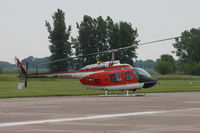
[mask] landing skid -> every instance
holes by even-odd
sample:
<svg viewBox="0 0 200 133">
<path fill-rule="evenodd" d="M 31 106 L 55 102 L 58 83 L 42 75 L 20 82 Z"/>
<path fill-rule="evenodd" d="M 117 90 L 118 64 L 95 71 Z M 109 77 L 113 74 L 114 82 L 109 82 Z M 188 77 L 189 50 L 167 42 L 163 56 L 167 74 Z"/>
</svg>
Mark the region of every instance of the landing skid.
<svg viewBox="0 0 200 133">
<path fill-rule="evenodd" d="M 132 97 L 145 96 L 145 94 L 135 94 L 137 93 L 133 94 L 129 94 L 129 92 L 127 89 L 126 94 L 108 94 L 106 90 L 105 92 L 105 95 L 98 95 L 101 97 Z"/>
<path fill-rule="evenodd" d="M 134 97 L 145 96 L 147 94 L 128 94 L 130 95 L 122 94 L 110 94 L 112 95 L 108 94 L 110 95 L 98 95 L 101 97 Z"/>
</svg>

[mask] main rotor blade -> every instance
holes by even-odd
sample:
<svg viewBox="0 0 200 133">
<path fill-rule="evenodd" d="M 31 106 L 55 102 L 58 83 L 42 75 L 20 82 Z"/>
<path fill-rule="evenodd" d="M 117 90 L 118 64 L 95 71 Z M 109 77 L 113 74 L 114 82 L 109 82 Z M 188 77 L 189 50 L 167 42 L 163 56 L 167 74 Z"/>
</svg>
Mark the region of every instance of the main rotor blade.
<svg viewBox="0 0 200 133">
<path fill-rule="evenodd" d="M 83 55 L 80 55 L 72 57 L 65 58 L 49 62 L 38 64 L 36 65 L 38 66 L 43 65 L 50 64 L 66 60 L 70 59 L 74 59 L 84 57 L 96 55 L 104 53 L 108 53 L 117 52 L 117 51 L 131 48 L 136 47 L 133 45 L 131 46 L 124 47 L 113 49 L 107 50 L 99 52 L 92 53 Z M 161 42 L 175 39 L 180 38 L 180 36 L 176 36 L 178 37 L 174 37 L 165 39 L 158 40 L 147 42 L 141 43 L 137 45 L 139 46 L 144 45 L 151 44 L 159 42 Z"/>
</svg>

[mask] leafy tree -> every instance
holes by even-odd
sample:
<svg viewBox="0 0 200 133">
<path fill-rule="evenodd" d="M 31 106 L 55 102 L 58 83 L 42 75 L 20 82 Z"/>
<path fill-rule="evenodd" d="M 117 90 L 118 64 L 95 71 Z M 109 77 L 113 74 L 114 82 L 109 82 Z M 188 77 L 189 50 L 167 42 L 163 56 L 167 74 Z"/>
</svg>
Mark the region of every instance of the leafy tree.
<svg viewBox="0 0 200 133">
<path fill-rule="evenodd" d="M 200 28 L 194 29 L 196 28 L 193 28 L 189 31 L 185 30 L 187 31 L 182 32 L 181 37 L 182 38 L 176 39 L 176 41 L 173 45 L 176 49 L 175 54 L 180 58 L 180 62 L 181 62 L 179 67 L 181 72 L 182 72 L 185 74 L 196 75 L 200 75 L 200 40 Z"/>
<path fill-rule="evenodd" d="M 161 74 L 168 74 L 173 72 L 171 72 L 173 69 L 171 63 L 163 61 L 159 61 L 158 64 L 157 64 L 155 69 L 157 69 L 155 70 Z"/>
<path fill-rule="evenodd" d="M 180 64 L 179 68 L 180 72 L 183 72 L 184 74 L 195 75 L 200 75 L 200 63 L 183 63 L 181 64 Z"/>
<path fill-rule="evenodd" d="M 107 40 L 108 36 L 107 34 L 108 34 L 107 24 L 105 20 L 100 16 L 97 18 L 96 19 L 86 15 L 83 17 L 83 21 L 79 24 L 77 22 L 78 34 L 77 38 L 72 38 L 72 40 L 74 47 L 76 51 L 76 55 L 84 55 L 97 52 L 104 51 L 109 49 L 109 45 Z M 102 61 L 106 61 L 110 60 L 108 52 L 103 54 L 96 55 L 92 56 L 84 57 L 83 58 L 79 60 L 81 60 L 83 66 L 94 63 L 98 60 Z"/>
<path fill-rule="evenodd" d="M 138 41 L 136 41 L 136 37 L 138 36 L 137 31 L 138 30 L 133 29 L 131 24 L 126 22 L 114 23 L 112 19 L 108 16 L 105 20 L 100 16 L 96 19 L 86 15 L 83 17 L 83 21 L 79 24 L 77 24 L 78 31 L 78 35 L 77 38 L 73 38 L 72 41 L 74 46 L 76 55 L 82 55 L 103 51 L 110 49 L 112 49 L 129 46 L 136 46 L 134 47 L 126 50 L 120 51 L 115 53 L 115 60 L 119 60 L 123 63 L 128 63 L 132 65 L 133 63 L 132 58 L 136 58 L 136 54 L 135 50 L 137 47 Z M 97 61 L 98 60 L 102 61 L 106 61 L 111 60 L 111 53 L 103 53 L 105 54 L 100 54 L 95 56 L 85 57 L 84 56 L 81 60 L 83 66 L 86 65 L 91 64 Z"/>
<path fill-rule="evenodd" d="M 76 49 L 76 55 L 85 55 L 91 53 L 97 52 L 98 51 L 97 47 L 96 34 L 95 32 L 97 23 L 96 23 L 94 19 L 89 16 L 85 15 L 83 18 L 83 21 L 79 24 L 77 23 L 78 32 L 78 36 L 75 40 L 74 38 L 72 39 L 74 46 Z M 88 64 L 92 64 L 92 63 L 96 62 L 96 56 L 89 56 L 87 57 L 83 57 L 81 60 L 84 66 Z"/>
<path fill-rule="evenodd" d="M 161 58 L 157 60 L 157 63 L 155 67 L 155 70 L 161 74 L 166 74 L 175 73 L 176 71 L 176 67 L 174 58 L 170 55 L 166 54 L 162 55 L 161 54 Z"/>
<path fill-rule="evenodd" d="M 183 63 L 187 63 L 200 62 L 200 51 L 199 53 L 200 49 L 200 28 L 197 29 L 193 28 L 189 31 L 185 30 L 187 31 L 182 32 L 181 37 L 180 39 L 176 39 L 176 41 L 173 45 L 176 49 L 175 54 L 176 52 L 176 54 L 180 59 Z"/>
<path fill-rule="evenodd" d="M 134 58 L 138 57 L 136 55 L 135 49 L 136 50 L 138 43 L 139 42 L 135 39 L 138 37 L 137 30 L 138 29 L 133 29 L 131 24 L 126 22 L 120 22 L 109 26 L 109 32 L 110 30 L 109 39 L 110 49 L 120 48 L 121 47 L 134 46 L 134 47 L 120 51 L 116 52 L 115 55 L 115 59 L 120 60 L 122 64 L 123 63 L 127 63 L 133 65 L 133 58 Z"/>
<path fill-rule="evenodd" d="M 52 17 L 53 19 L 53 29 L 50 24 L 50 23 L 46 21 L 46 26 L 49 33 L 49 37 L 48 37 L 51 44 L 49 47 L 50 50 L 52 54 L 50 57 L 51 62 L 52 61 L 60 59 L 69 57 L 72 55 L 71 44 L 69 41 L 70 34 L 71 30 L 71 26 L 68 26 L 68 28 L 66 28 L 65 19 L 65 14 L 61 9 L 57 9 L 57 12 L 54 13 Z M 67 66 L 69 65 L 67 61 L 63 61 L 61 62 L 53 63 L 49 65 L 50 70 L 53 71 L 60 71 L 67 70 Z"/>
<path fill-rule="evenodd" d="M 108 38 L 108 30 L 106 20 L 105 20 L 100 16 L 96 19 L 95 20 L 97 24 L 96 31 L 95 29 L 96 37 L 97 47 L 98 51 L 104 51 L 109 49 Z M 109 53 L 103 53 L 105 54 L 101 54 L 97 55 L 97 60 L 104 61 L 108 61 L 110 60 L 109 55 Z"/>
</svg>

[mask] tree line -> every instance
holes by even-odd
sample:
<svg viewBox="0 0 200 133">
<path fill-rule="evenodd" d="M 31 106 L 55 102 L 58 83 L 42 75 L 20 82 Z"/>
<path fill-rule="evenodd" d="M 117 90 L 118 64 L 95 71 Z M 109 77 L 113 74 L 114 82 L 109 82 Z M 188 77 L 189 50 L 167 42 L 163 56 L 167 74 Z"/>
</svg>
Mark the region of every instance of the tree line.
<svg viewBox="0 0 200 133">
<path fill-rule="evenodd" d="M 176 51 L 173 52 L 179 57 L 178 61 L 175 61 L 171 55 L 162 55 L 160 59 L 157 60 L 157 64 L 155 68 L 159 73 L 164 74 L 179 72 L 180 73 L 192 75 L 200 75 L 200 28 L 193 28 L 190 30 L 185 30 L 185 31 L 181 33 L 181 37 L 176 39 L 174 44 L 173 45 L 176 50 Z"/>
<path fill-rule="evenodd" d="M 51 52 L 50 60 L 52 61 L 70 57 L 74 55 L 76 56 L 99 52 L 107 50 L 112 49 L 129 46 L 133 46 L 132 48 L 121 51 L 115 53 L 115 60 L 119 60 L 123 63 L 127 63 L 133 65 L 133 58 L 137 57 L 136 53 L 136 49 L 138 45 L 137 37 L 138 37 L 137 29 L 133 27 L 131 23 L 126 22 L 122 21 L 118 22 L 114 22 L 109 16 L 104 19 L 104 18 L 100 16 L 96 18 L 91 18 L 93 17 L 87 15 L 83 16 L 83 20 L 79 23 L 77 23 L 78 34 L 77 37 L 71 37 L 71 26 L 66 26 L 65 21 L 65 14 L 62 10 L 58 9 L 52 16 L 53 20 L 52 26 L 47 20 L 46 22 L 46 26 L 49 33 L 49 40 L 51 44 L 49 48 Z M 111 60 L 111 53 L 105 53 L 101 54 L 79 58 L 77 61 L 79 62 L 77 67 L 82 67 L 86 65 L 95 63 L 98 61 L 107 61 Z M 52 71 L 63 71 L 68 69 L 71 65 L 72 60 L 66 60 L 64 61 L 50 64 L 48 68 Z"/>
<path fill-rule="evenodd" d="M 66 25 L 65 20 L 65 13 L 61 9 L 57 9 L 57 11 L 52 15 L 53 25 L 46 21 L 46 27 L 49 34 L 48 38 L 50 43 L 49 48 L 51 52 L 51 56 L 43 59 L 38 59 L 31 56 L 21 61 L 24 65 L 27 59 L 29 66 L 33 66 L 44 62 L 53 61 L 74 56 L 83 55 L 122 47 L 133 46 L 132 48 L 116 52 L 115 55 L 115 60 L 120 60 L 121 63 L 125 63 L 136 66 L 146 68 L 144 67 L 154 68 L 158 72 L 162 74 L 176 73 L 180 73 L 194 75 L 200 75 L 200 28 L 193 28 L 189 30 L 186 30 L 181 33 L 181 37 L 176 39 L 173 45 L 176 50 L 172 52 L 180 59 L 176 60 L 169 54 L 162 55 L 156 62 L 151 60 L 143 61 L 137 61 L 133 62 L 133 60 L 136 60 L 137 56 L 136 50 L 138 47 L 139 40 L 137 39 L 138 35 L 137 28 L 133 28 L 132 24 L 127 22 L 122 21 L 118 22 L 114 22 L 110 16 L 104 18 L 100 16 L 96 18 L 91 18 L 93 17 L 87 15 L 83 16 L 83 20 L 79 23 L 75 24 L 79 34 L 75 37 L 71 36 L 72 27 Z M 106 53 L 93 56 L 89 56 L 80 58 L 75 60 L 67 60 L 60 62 L 48 64 L 48 68 L 51 71 L 64 71 L 74 69 L 78 69 L 86 65 L 95 63 L 97 61 L 107 61 L 111 60 L 111 53 Z M 39 66 L 46 68 L 47 66 Z M 146 67 L 145 64 L 149 64 Z"/>
<path fill-rule="evenodd" d="M 29 72 L 35 72 L 36 70 L 36 65 L 47 62 L 51 61 L 50 60 L 50 58 L 48 57 L 39 58 L 37 57 L 30 56 L 25 58 L 21 61 L 24 66 L 26 66 L 27 61 L 28 62 Z M 148 59 L 149 60 L 138 60 L 134 61 L 134 65 L 132 66 L 136 67 L 139 67 L 150 70 L 154 70 L 155 64 L 156 66 L 156 61 Z M 16 65 L 14 64 L 8 63 L 10 62 L 0 61 L 0 73 L 2 73 L 6 71 L 17 71 Z M 80 62 L 77 60 L 73 60 L 73 62 L 71 62 L 72 66 L 71 64 L 69 68 L 67 69 L 71 70 L 78 70 L 77 66 L 79 66 Z M 42 72 L 49 71 L 49 69 L 47 65 L 39 65 L 38 68 L 39 72 Z"/>
<path fill-rule="evenodd" d="M 59 59 L 71 57 L 73 55 L 84 55 L 97 52 L 129 46 L 133 46 L 132 48 L 121 51 L 115 52 L 115 59 L 120 61 L 122 63 L 127 63 L 133 66 L 133 59 L 137 59 L 136 49 L 138 48 L 138 44 L 139 40 L 137 40 L 138 35 L 137 28 L 133 28 L 132 24 L 127 22 L 122 21 L 118 22 L 114 22 L 109 16 L 105 19 L 100 16 L 96 18 L 91 18 L 93 17 L 87 15 L 83 16 L 83 20 L 79 23 L 77 23 L 78 34 L 77 37 L 71 37 L 70 41 L 71 26 L 66 26 L 65 21 L 65 14 L 60 8 L 52 15 L 53 21 L 53 26 L 46 20 L 46 26 L 49 33 L 49 40 L 51 44 L 49 48 L 52 54 L 49 59 L 52 61 Z M 178 63 L 174 60 L 172 56 L 167 54 L 160 57 L 156 62 L 155 68 L 159 73 L 163 74 L 174 73 L 178 71 L 185 74 L 200 75 L 200 29 L 193 28 L 189 31 L 187 30 L 181 33 L 181 37 L 176 39 L 173 45 L 176 50 L 174 52 L 179 58 Z M 76 64 L 76 67 L 79 68 L 89 64 L 95 63 L 97 61 L 107 61 L 111 60 L 111 53 L 105 53 L 96 55 L 80 58 L 76 61 L 68 60 L 61 62 L 50 64 L 49 67 L 51 71 L 60 71 L 67 70 L 71 64 Z"/>
</svg>

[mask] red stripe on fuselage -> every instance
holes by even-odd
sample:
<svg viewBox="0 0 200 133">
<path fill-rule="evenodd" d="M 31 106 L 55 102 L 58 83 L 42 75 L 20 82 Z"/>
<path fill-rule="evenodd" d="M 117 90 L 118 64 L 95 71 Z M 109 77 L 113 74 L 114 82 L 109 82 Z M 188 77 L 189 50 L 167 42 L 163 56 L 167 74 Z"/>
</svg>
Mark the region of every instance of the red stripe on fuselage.
<svg viewBox="0 0 200 133">
<path fill-rule="evenodd" d="M 81 80 L 80 80 L 82 84 L 92 86 L 109 86 L 118 85 L 129 84 L 138 83 L 138 81 L 135 75 L 133 74 L 132 69 L 127 69 L 129 70 L 119 70 L 104 72 L 95 73 L 82 78 Z M 120 76 L 118 76 L 122 79 L 119 81 L 111 81 L 111 79 L 110 74 L 113 73 L 120 73 Z M 131 81 L 130 79 L 128 80 L 125 73 L 126 72 L 129 71 L 131 76 L 132 76 L 132 77 Z"/>
</svg>

